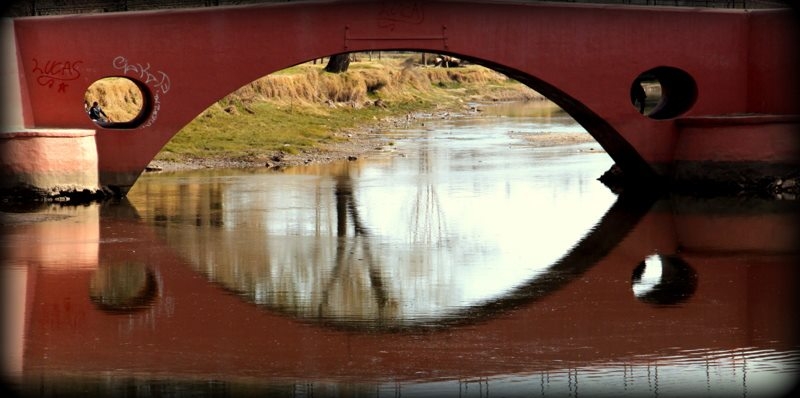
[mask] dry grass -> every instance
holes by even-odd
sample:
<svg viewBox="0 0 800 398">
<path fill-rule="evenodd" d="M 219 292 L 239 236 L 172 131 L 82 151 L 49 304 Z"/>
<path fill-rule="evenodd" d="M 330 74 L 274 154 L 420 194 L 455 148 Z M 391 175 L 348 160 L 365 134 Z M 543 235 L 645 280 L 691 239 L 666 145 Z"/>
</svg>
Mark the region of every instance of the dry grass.
<svg viewBox="0 0 800 398">
<path fill-rule="evenodd" d="M 85 95 L 85 104 L 88 108 L 96 100 L 113 121 L 129 121 L 135 118 L 141 110 L 143 102 L 143 97 L 141 92 L 133 82 L 125 78 L 112 77 L 100 80 L 92 84 L 88 89 Z"/>
<path fill-rule="evenodd" d="M 389 101 L 400 101 L 413 100 L 417 97 L 430 92 L 432 87 L 456 89 L 465 84 L 482 85 L 509 86 L 510 81 L 506 76 L 488 69 L 474 65 L 458 68 L 448 68 L 422 67 L 389 61 L 377 62 L 373 61 L 367 64 L 353 63 L 347 72 L 339 74 L 326 73 L 321 65 L 306 64 L 295 68 L 296 74 L 276 74 L 263 77 L 233 92 L 230 96 L 246 102 L 257 100 L 268 100 L 284 103 L 304 104 L 343 103 L 358 105 L 378 98 Z"/>
</svg>

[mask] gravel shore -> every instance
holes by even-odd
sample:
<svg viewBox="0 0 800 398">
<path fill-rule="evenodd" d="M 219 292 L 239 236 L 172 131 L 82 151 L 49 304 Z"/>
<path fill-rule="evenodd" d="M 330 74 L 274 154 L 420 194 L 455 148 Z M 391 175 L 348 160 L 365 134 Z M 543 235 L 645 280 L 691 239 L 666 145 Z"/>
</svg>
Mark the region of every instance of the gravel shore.
<svg viewBox="0 0 800 398">
<path fill-rule="evenodd" d="M 191 159 L 179 162 L 160 160 L 153 160 L 147 167 L 146 172 L 161 172 L 213 168 L 244 168 L 257 167 L 282 168 L 347 160 L 351 160 L 374 155 L 387 151 L 392 145 L 392 140 L 382 133 L 386 130 L 437 119 L 462 117 L 476 114 L 474 110 L 461 113 L 455 113 L 451 111 L 441 111 L 433 113 L 410 114 L 405 117 L 388 117 L 381 120 L 375 125 L 337 133 L 339 140 L 316 148 L 295 153 L 280 151 L 263 155 L 253 159 L 244 160 L 238 159 Z M 595 142 L 589 134 L 576 132 L 577 133 L 554 133 L 526 134 L 520 137 L 533 147 L 547 147 L 579 144 Z M 513 136 L 515 132 L 508 132 Z"/>
<path fill-rule="evenodd" d="M 159 160 L 154 160 L 148 165 L 146 172 L 190 170 L 194 169 L 215 168 L 241 168 L 258 167 L 281 168 L 323 163 L 357 158 L 371 153 L 380 151 L 389 145 L 390 140 L 380 134 L 373 129 L 361 129 L 363 130 L 342 133 L 342 140 L 313 149 L 295 153 L 279 151 L 274 153 L 263 155 L 251 160 L 231 159 L 191 159 L 179 162 Z"/>
</svg>

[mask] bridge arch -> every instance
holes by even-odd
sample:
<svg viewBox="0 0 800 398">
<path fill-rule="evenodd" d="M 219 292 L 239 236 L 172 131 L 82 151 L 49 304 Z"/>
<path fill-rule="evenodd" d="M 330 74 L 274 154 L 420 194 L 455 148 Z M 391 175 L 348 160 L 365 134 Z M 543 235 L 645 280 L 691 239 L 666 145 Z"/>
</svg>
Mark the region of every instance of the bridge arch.
<svg viewBox="0 0 800 398">
<path fill-rule="evenodd" d="M 504 65 L 495 61 L 477 58 L 466 52 L 442 51 L 434 46 L 430 47 L 399 47 L 352 47 L 352 53 L 357 53 L 369 51 L 399 51 L 436 53 L 461 59 L 491 69 L 517 81 L 536 91 L 555 103 L 585 128 L 588 132 L 606 151 L 616 163 L 633 175 L 645 179 L 655 178 L 655 174 L 639 153 L 624 138 L 613 126 L 590 108 L 554 85 L 528 73 Z M 264 76 L 290 67 L 337 54 L 335 51 L 327 51 L 313 56 L 298 63 L 289 63 L 281 66 L 276 70 L 270 70 L 252 80 L 243 79 L 233 84 L 225 96 Z M 194 114 L 198 115 L 224 97 L 218 97 L 194 110 Z M 660 113 L 657 108 L 654 113 Z M 152 95 L 149 101 L 153 102 Z M 667 111 L 672 111 L 668 106 Z"/>
<path fill-rule="evenodd" d="M 536 91 L 555 103 L 583 126 L 620 167 L 624 169 L 633 178 L 645 181 L 655 178 L 656 174 L 634 147 L 606 120 L 595 112 L 588 106 L 561 89 L 552 84 L 526 72 L 514 69 L 486 60 L 473 59 L 472 61 L 502 73 L 522 83 Z"/>
</svg>

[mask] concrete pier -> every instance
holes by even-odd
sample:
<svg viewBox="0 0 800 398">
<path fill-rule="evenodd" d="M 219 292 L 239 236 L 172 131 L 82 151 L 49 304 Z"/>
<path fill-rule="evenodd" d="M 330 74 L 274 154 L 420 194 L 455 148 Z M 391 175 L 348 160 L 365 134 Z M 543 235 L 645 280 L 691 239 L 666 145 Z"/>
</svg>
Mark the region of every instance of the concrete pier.
<svg viewBox="0 0 800 398">
<path fill-rule="evenodd" d="M 770 186 L 795 180 L 800 166 L 800 117 L 794 115 L 732 114 L 691 117 L 677 120 L 679 134 L 674 156 L 672 181 L 679 185 L 702 186 L 727 190 L 742 188 L 762 191 Z M 773 186 L 776 190 L 795 192 L 795 181 L 789 187 Z"/>
<path fill-rule="evenodd" d="M 3 131 L 0 135 L 0 192 L 6 195 L 16 195 L 48 197 L 68 197 L 76 195 L 94 195 L 101 191 L 99 184 L 97 162 L 97 153 L 95 141 L 95 131 L 86 129 L 40 129 L 28 130 L 20 129 L 15 131 Z"/>
<path fill-rule="evenodd" d="M 94 196 L 102 193 L 98 176 L 98 159 L 94 129 L 29 128 L 31 116 L 25 114 L 23 105 L 28 93 L 20 83 L 21 79 L 18 60 L 18 54 L 12 20 L 3 17 L 0 21 L 0 56 L 0 79 L 2 79 L 2 112 L 0 116 L 0 196 L 37 196 L 43 198 L 85 196 Z"/>
</svg>

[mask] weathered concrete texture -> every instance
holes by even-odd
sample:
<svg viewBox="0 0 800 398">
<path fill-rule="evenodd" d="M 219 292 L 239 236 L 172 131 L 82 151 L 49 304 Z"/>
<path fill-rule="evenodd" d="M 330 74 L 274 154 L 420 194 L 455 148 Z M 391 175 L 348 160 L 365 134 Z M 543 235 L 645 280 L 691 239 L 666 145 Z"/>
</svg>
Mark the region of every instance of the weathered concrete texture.
<svg viewBox="0 0 800 398">
<path fill-rule="evenodd" d="M 797 172 L 799 165 L 788 163 L 780 164 L 764 162 L 676 162 L 674 177 L 670 184 L 670 190 L 678 192 L 704 194 L 751 194 L 760 196 L 767 195 L 782 195 L 793 199 L 797 192 L 796 183 L 800 178 Z"/>
<path fill-rule="evenodd" d="M 792 193 L 792 186 L 784 187 L 784 182 L 800 178 L 800 117 L 789 115 L 756 115 L 742 114 L 686 118 L 677 120 L 679 134 L 675 154 L 672 180 L 677 187 L 693 190 L 749 191 L 767 193 Z"/>
<path fill-rule="evenodd" d="M 94 130 L 80 129 L 38 129 L 0 133 L 0 192 L 5 196 L 12 196 L 22 192 L 28 195 L 47 197 L 68 197 L 78 195 L 95 195 L 102 192 L 98 178 L 97 155 Z"/>
<path fill-rule="evenodd" d="M 738 114 L 683 118 L 676 120 L 679 131 L 674 160 L 679 161 L 708 161 L 712 162 L 743 161 L 783 162 L 794 159 L 800 164 L 800 115 L 764 115 Z"/>
<path fill-rule="evenodd" d="M 22 87 L 20 83 L 20 75 L 18 64 L 16 41 L 14 31 L 13 20 L 6 18 L 0 18 L 0 61 L 0 99 L 2 106 L 0 106 L 0 131 L 5 131 L 24 126 L 23 114 L 24 115 L 22 95 Z"/>
</svg>

